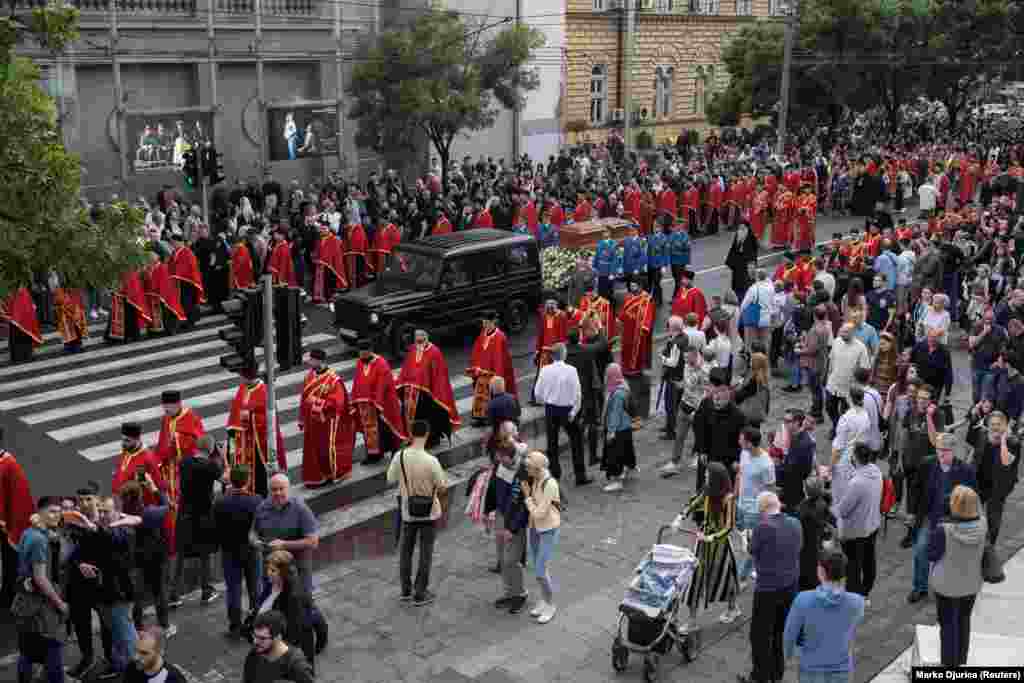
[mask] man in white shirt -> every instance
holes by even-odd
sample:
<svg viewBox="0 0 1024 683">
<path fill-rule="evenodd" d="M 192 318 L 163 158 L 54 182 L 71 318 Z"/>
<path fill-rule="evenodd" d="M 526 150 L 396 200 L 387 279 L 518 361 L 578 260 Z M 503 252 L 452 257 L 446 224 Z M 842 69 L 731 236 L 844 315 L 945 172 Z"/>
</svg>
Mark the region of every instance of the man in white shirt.
<svg viewBox="0 0 1024 683">
<path fill-rule="evenodd" d="M 918 188 L 919 204 L 920 210 L 929 214 L 935 210 L 938 196 L 938 192 L 935 185 L 933 177 L 929 176 L 922 185 Z"/>
<path fill-rule="evenodd" d="M 567 351 L 565 344 L 557 344 L 552 347 L 552 356 L 554 361 L 540 370 L 535 387 L 536 400 L 545 406 L 545 417 L 547 440 L 547 453 L 550 463 L 550 473 L 558 481 L 561 475 L 561 467 L 558 455 L 558 439 L 560 431 L 563 427 L 569 437 L 573 463 L 577 485 L 584 485 L 589 482 L 586 476 L 583 448 L 582 432 L 576 419 L 580 411 L 582 403 L 582 388 L 577 370 L 565 362 Z"/>
<path fill-rule="evenodd" d="M 909 293 L 912 287 L 914 267 L 916 262 L 916 253 L 911 249 L 910 240 L 903 240 L 900 244 L 901 251 L 897 258 L 897 273 L 896 288 L 897 306 L 900 311 L 908 311 Z"/>
<path fill-rule="evenodd" d="M 813 280 L 822 282 L 825 290 L 829 296 L 829 300 L 833 300 L 835 292 L 836 282 L 834 275 L 827 270 L 826 263 L 824 258 L 818 257 L 815 261 L 816 274 Z"/>
<path fill-rule="evenodd" d="M 883 399 L 878 391 L 870 383 L 871 370 L 860 367 L 854 371 L 854 380 L 864 393 L 863 406 L 868 416 L 869 422 L 869 429 L 861 441 L 877 454 L 881 452 L 883 444 L 880 428 L 880 417 L 884 403 Z"/>
<path fill-rule="evenodd" d="M 831 438 L 835 438 L 835 431 L 841 415 L 847 410 L 850 389 L 854 381 L 854 372 L 858 367 L 871 368 L 871 361 L 868 351 L 864 344 L 854 336 L 854 323 L 847 322 L 842 325 L 830 351 L 829 358 L 829 373 L 826 385 L 826 410 L 833 424 L 832 434 Z"/>
<path fill-rule="evenodd" d="M 748 289 L 740 306 L 740 319 L 749 305 L 758 304 L 760 308 L 760 316 L 756 326 L 744 326 L 744 334 L 747 353 L 754 341 L 760 341 L 770 354 L 772 316 L 776 312 L 775 303 L 775 289 L 768 272 L 764 269 L 757 269 L 756 274 L 757 282 Z"/>
</svg>

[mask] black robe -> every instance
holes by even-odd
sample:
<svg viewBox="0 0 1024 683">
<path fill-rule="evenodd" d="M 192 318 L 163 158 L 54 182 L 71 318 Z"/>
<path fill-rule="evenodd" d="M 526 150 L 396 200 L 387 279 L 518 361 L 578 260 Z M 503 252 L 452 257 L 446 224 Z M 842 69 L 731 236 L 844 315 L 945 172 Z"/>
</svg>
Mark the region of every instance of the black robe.
<svg viewBox="0 0 1024 683">
<path fill-rule="evenodd" d="M 725 265 L 732 270 L 731 287 L 740 302 L 748 289 L 752 283 L 752 278 L 748 268 L 757 261 L 758 253 L 758 244 L 756 236 L 749 230 L 747 236 L 741 245 L 738 240 L 738 232 L 734 237 L 730 250 L 727 256 Z"/>
</svg>

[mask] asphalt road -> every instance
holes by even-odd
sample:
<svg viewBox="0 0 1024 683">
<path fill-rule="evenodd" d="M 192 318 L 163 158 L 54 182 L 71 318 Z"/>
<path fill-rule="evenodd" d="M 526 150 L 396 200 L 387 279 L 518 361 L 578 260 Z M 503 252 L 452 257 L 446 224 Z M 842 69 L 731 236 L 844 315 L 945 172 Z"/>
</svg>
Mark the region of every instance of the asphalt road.
<svg viewBox="0 0 1024 683">
<path fill-rule="evenodd" d="M 182 388 L 186 403 L 193 406 L 213 432 L 221 437 L 237 379 L 217 366 L 217 357 L 226 352 L 215 331 L 227 323 L 221 317 L 205 318 L 196 331 L 166 339 L 142 342 L 120 347 L 107 347 L 102 341 L 102 325 L 96 325 L 84 353 L 66 358 L 53 335 L 30 365 L 0 367 L 0 423 L 6 430 L 6 447 L 15 453 L 31 479 L 33 495 L 68 494 L 84 481 L 91 480 L 108 487 L 118 449 L 120 423 L 129 420 L 141 421 L 150 444 L 159 428 L 158 397 L 163 388 Z M 726 232 L 694 242 L 692 267 L 697 273 L 697 284 L 709 295 L 729 287 L 730 271 L 723 265 L 733 236 Z M 304 332 L 307 347 L 313 344 L 328 347 L 330 363 L 346 378 L 352 373 L 355 353 L 336 340 L 330 312 L 324 308 L 309 306 L 307 312 L 309 322 Z M 295 464 L 302 442 L 295 424 L 302 373 L 294 372 L 277 379 L 281 423 L 291 464 Z M 468 409 L 470 387 L 463 375 L 471 351 L 465 335 L 434 340 L 444 348 L 461 411 Z M 511 339 L 511 352 L 519 375 L 533 373 L 532 358 L 535 342 L 535 320 L 526 331 Z M 847 229 L 860 220 L 820 218 L 818 226 L 818 241 L 827 239 L 835 229 Z M 659 332 L 670 306 L 667 302 L 659 312 Z M 671 293 L 671 279 L 663 283 L 666 299 Z M 761 257 L 769 264 L 777 253 Z"/>
</svg>

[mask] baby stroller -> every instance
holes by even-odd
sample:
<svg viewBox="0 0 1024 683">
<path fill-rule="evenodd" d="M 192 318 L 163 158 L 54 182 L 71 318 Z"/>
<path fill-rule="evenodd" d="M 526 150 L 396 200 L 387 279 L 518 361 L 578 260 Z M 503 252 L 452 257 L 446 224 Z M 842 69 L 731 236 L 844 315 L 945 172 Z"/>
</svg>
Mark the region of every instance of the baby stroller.
<svg viewBox="0 0 1024 683">
<path fill-rule="evenodd" d="M 659 530 L 656 543 L 648 555 L 637 568 L 620 606 L 616 635 L 612 647 L 612 662 L 614 670 L 621 673 L 627 667 L 630 652 L 644 655 L 644 680 L 650 682 L 658 680 L 660 657 L 669 653 L 675 644 L 688 664 L 696 657 L 694 635 L 681 633 L 678 627 L 677 615 L 686 598 L 698 561 L 693 552 L 686 548 L 662 543 L 664 533 L 673 527 L 663 525 Z M 690 530 L 682 533 L 696 534 Z"/>
</svg>

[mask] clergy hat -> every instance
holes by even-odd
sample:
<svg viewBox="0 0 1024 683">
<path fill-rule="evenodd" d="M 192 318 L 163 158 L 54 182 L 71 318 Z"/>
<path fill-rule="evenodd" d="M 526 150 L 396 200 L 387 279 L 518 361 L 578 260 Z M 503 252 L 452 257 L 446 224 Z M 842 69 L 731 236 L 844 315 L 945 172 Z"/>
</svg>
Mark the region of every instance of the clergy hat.
<svg viewBox="0 0 1024 683">
<path fill-rule="evenodd" d="M 141 438 L 142 432 L 141 425 L 136 422 L 128 422 L 122 424 L 121 431 L 122 435 L 131 438 L 137 439 Z"/>
<path fill-rule="evenodd" d="M 497 312 L 493 309 L 489 309 L 484 311 L 481 316 L 483 320 L 493 321 L 497 320 L 498 316 Z"/>
<path fill-rule="evenodd" d="M 810 256 L 811 254 L 811 250 L 806 248 L 805 249 L 801 249 L 798 253 L 799 256 Z"/>
<path fill-rule="evenodd" d="M 177 390 L 167 390 L 162 392 L 161 397 L 161 404 L 173 404 L 181 402 L 181 392 Z"/>
<path fill-rule="evenodd" d="M 360 338 L 356 344 L 358 351 L 372 351 L 373 347 L 372 343 L 369 339 L 365 338 Z"/>
<path fill-rule="evenodd" d="M 696 273 L 691 269 L 688 268 L 683 270 L 683 276 L 692 281 L 696 277 Z"/>
<path fill-rule="evenodd" d="M 832 239 L 835 240 L 842 240 L 844 235 L 840 232 L 834 232 L 832 235 Z"/>
<path fill-rule="evenodd" d="M 790 250 L 786 250 L 783 254 L 783 258 L 788 261 L 793 261 L 795 258 L 794 252 Z"/>
<path fill-rule="evenodd" d="M 310 358 L 313 359 L 322 361 L 326 360 L 327 356 L 326 352 L 321 348 L 312 348 L 309 353 Z"/>
<path fill-rule="evenodd" d="M 249 379 L 253 379 L 257 377 L 259 373 L 259 369 L 257 365 L 253 363 L 246 363 L 240 370 L 240 375 L 244 378 Z"/>
</svg>

